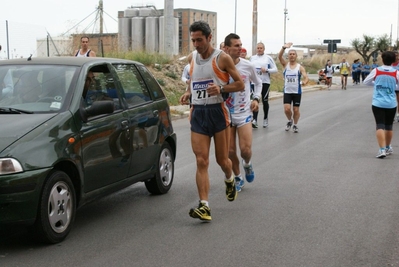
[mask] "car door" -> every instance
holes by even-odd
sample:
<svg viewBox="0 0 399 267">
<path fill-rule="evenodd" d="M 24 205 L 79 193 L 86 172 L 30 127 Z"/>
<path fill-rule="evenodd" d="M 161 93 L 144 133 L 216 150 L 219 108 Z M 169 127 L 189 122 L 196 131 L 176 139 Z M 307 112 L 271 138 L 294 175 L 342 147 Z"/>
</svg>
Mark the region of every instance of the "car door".
<svg viewBox="0 0 399 267">
<path fill-rule="evenodd" d="M 124 96 L 124 101 L 126 103 L 132 141 L 132 147 L 133 151 L 131 155 L 131 164 L 128 175 L 130 176 L 142 174 L 147 171 L 153 170 L 157 163 L 157 159 L 160 147 L 159 146 L 159 111 L 153 106 L 155 105 L 147 88 L 146 85 L 136 67 L 135 64 L 123 63 L 125 64 L 114 64 L 114 67 L 121 85 Z"/>
<path fill-rule="evenodd" d="M 83 162 L 84 178 L 84 188 L 85 192 L 89 192 L 117 182 L 126 178 L 129 170 L 131 149 L 129 143 L 130 137 L 129 120 L 121 102 L 120 93 L 115 85 L 115 77 L 109 71 L 109 66 L 105 65 L 101 65 L 90 69 L 94 75 L 94 83 L 89 90 L 85 99 L 85 105 L 89 106 L 96 101 L 114 101 L 114 113 L 89 118 L 88 122 L 83 124 L 81 130 L 81 150 Z"/>
</svg>

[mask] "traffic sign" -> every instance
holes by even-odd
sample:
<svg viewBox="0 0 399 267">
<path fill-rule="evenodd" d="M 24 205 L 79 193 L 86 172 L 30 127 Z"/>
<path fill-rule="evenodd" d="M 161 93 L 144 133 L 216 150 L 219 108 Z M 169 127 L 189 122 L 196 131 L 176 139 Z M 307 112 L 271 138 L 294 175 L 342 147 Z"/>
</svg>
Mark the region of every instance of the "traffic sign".
<svg viewBox="0 0 399 267">
<path fill-rule="evenodd" d="M 324 42 L 322 43 L 336 43 L 334 44 L 338 43 L 341 43 L 341 40 L 339 39 L 326 39 L 322 41 Z"/>
</svg>

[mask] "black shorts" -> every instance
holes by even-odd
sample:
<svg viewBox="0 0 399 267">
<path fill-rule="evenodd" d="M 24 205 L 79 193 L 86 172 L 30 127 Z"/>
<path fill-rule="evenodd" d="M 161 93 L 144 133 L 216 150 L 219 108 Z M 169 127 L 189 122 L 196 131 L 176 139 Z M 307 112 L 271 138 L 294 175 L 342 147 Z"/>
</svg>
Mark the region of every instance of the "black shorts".
<svg viewBox="0 0 399 267">
<path fill-rule="evenodd" d="M 231 124 L 230 114 L 228 109 L 224 101 L 223 103 L 207 105 L 193 105 L 191 111 L 191 121 L 190 119 L 191 127 L 191 131 L 197 133 L 210 136 L 211 138 L 216 133 L 224 130 Z"/>
<path fill-rule="evenodd" d="M 299 108 L 301 101 L 301 95 L 303 94 L 289 94 L 285 93 L 283 99 L 283 103 L 285 104 L 289 104 L 293 103 L 293 106 L 298 106 Z"/>
<path fill-rule="evenodd" d="M 376 130 L 380 129 L 387 130 L 391 131 L 393 126 L 393 122 L 396 113 L 397 107 L 393 108 L 382 108 L 374 106 L 372 106 L 372 111 L 374 115 L 376 124 Z"/>
</svg>

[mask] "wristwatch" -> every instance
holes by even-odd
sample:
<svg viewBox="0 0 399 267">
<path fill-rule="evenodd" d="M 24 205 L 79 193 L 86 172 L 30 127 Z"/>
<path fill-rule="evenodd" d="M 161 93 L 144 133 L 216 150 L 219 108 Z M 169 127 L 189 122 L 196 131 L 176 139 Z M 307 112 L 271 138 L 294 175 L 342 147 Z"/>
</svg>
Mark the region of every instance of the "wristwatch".
<svg viewBox="0 0 399 267">
<path fill-rule="evenodd" d="M 220 85 L 220 93 L 224 93 L 225 91 L 223 85 Z"/>
</svg>

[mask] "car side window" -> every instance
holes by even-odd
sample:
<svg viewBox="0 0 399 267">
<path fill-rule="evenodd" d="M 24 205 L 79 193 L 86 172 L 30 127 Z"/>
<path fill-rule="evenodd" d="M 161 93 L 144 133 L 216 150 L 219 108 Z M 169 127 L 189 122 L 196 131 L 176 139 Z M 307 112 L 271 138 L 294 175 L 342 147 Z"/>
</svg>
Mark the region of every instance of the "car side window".
<svg viewBox="0 0 399 267">
<path fill-rule="evenodd" d="M 150 95 L 146 85 L 142 79 L 136 67 L 132 64 L 114 64 L 115 70 L 119 78 L 120 83 L 123 90 L 124 96 L 129 107 L 136 106 L 142 104 L 146 102 L 151 101 Z"/>
<path fill-rule="evenodd" d="M 118 110 L 121 109 L 120 101 L 114 80 L 111 74 L 102 72 L 97 72 L 92 71 L 88 75 L 86 79 L 92 79 L 89 86 L 85 96 L 84 97 L 87 106 L 93 105 L 92 103 L 97 101 L 112 100 L 114 103 L 114 110 Z"/>
<path fill-rule="evenodd" d="M 150 88 L 151 92 L 152 92 L 155 99 L 161 99 L 165 98 L 165 96 L 160 86 L 157 81 L 156 81 L 148 70 L 145 66 L 139 65 L 138 68 L 148 88 Z"/>
</svg>

